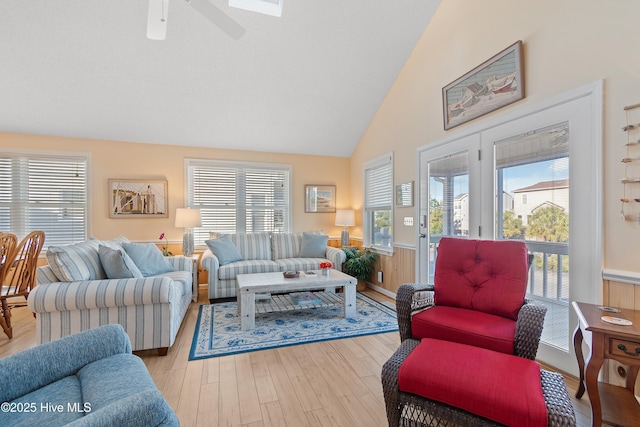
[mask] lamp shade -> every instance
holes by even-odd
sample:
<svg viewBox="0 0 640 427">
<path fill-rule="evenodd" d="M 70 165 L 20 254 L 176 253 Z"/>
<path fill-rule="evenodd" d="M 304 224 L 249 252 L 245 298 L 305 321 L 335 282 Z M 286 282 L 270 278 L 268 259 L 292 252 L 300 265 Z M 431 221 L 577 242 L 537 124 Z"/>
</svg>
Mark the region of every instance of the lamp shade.
<svg viewBox="0 0 640 427">
<path fill-rule="evenodd" d="M 200 209 L 184 208 L 176 208 L 176 215 L 175 226 L 183 228 L 190 227 L 200 227 L 202 224 L 201 217 L 201 213 Z"/>
<path fill-rule="evenodd" d="M 336 214 L 335 225 L 338 226 L 355 226 L 355 214 L 354 210 L 336 210 Z"/>
</svg>

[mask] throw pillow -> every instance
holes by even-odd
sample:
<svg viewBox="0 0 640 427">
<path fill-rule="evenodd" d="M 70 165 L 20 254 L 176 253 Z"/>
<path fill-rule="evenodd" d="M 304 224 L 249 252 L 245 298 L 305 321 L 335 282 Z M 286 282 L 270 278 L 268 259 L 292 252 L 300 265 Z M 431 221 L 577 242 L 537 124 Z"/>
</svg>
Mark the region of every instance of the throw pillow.
<svg viewBox="0 0 640 427">
<path fill-rule="evenodd" d="M 46 257 L 49 265 L 58 279 L 64 282 L 102 279 L 107 278 L 101 264 L 98 252 L 99 240 L 89 240 L 81 243 L 63 246 L 49 246 L 46 253 Z"/>
<path fill-rule="evenodd" d="M 153 243 L 142 244 L 125 242 L 122 245 L 126 252 L 137 266 L 144 277 L 152 276 L 168 272 L 174 271 L 173 264 L 164 256 L 159 248 Z"/>
<path fill-rule="evenodd" d="M 221 266 L 229 263 L 243 260 L 243 257 L 228 235 L 222 235 L 216 239 L 210 240 L 206 240 L 205 242 L 214 255 L 218 258 Z"/>
<path fill-rule="evenodd" d="M 130 242 L 126 237 L 121 235 L 111 240 L 106 240 L 101 242 L 101 244 L 115 249 L 123 249 L 122 244 Z"/>
<path fill-rule="evenodd" d="M 313 233 L 303 232 L 301 242 L 300 257 L 305 258 L 324 258 L 326 254 L 326 249 L 328 241 L 328 235 L 321 235 Z"/>
<path fill-rule="evenodd" d="M 119 249 L 114 249 L 104 245 L 99 245 L 99 249 L 98 252 L 102 266 L 106 274 L 108 279 L 135 278 L 142 278 L 143 276 L 141 272 L 130 257 L 123 251 Z"/>
</svg>

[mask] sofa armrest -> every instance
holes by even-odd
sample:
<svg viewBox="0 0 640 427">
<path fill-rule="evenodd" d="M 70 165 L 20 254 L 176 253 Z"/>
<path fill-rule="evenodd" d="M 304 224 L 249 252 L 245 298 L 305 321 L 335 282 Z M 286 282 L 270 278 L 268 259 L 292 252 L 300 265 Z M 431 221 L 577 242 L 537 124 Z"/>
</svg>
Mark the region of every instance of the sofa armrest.
<svg viewBox="0 0 640 427">
<path fill-rule="evenodd" d="M 410 283 L 400 285 L 396 294 L 396 307 L 399 330 L 401 341 L 412 338 L 411 327 L 411 317 L 414 311 L 424 309 L 433 305 L 433 285 Z"/>
<path fill-rule="evenodd" d="M 182 255 L 172 256 L 167 258 L 173 265 L 175 271 L 186 271 L 192 273 L 193 271 L 193 263 L 191 258 Z"/>
<path fill-rule="evenodd" d="M 346 255 L 342 249 L 329 246 L 327 246 L 326 253 L 326 258 L 333 264 L 333 268 L 339 271 L 342 271 L 342 265 L 346 260 Z"/>
<path fill-rule="evenodd" d="M 514 354 L 527 359 L 535 360 L 540 340 L 547 308 L 544 306 L 525 301 L 518 314 L 514 344 Z"/>
<path fill-rule="evenodd" d="M 131 345 L 129 339 L 122 326 L 118 324 L 111 324 L 98 327 L 33 347 L 0 359 L 0 391 L 0 402 L 12 401 L 17 398 L 63 378 L 74 374 L 85 365 L 116 354 L 131 353 Z"/>
<path fill-rule="evenodd" d="M 172 284 L 173 280 L 169 277 L 154 276 L 156 277 L 121 279 L 112 279 L 85 281 L 47 283 L 36 286 L 29 294 L 27 302 L 30 309 L 35 313 L 74 311 L 88 309 L 159 304 L 178 301 L 180 297 L 180 288 Z"/>
<path fill-rule="evenodd" d="M 70 427 L 89 427 L 134 426 L 179 426 L 179 420 L 164 398 L 160 391 L 156 389 L 147 389 L 126 398 L 118 400 L 106 407 L 93 411 L 85 416 L 80 418 L 69 424 Z"/>
<path fill-rule="evenodd" d="M 213 269 L 218 269 L 220 265 L 219 260 L 216 255 L 212 253 L 211 249 L 206 249 L 201 256 L 200 263 L 205 270 L 210 271 L 215 270 Z"/>
</svg>

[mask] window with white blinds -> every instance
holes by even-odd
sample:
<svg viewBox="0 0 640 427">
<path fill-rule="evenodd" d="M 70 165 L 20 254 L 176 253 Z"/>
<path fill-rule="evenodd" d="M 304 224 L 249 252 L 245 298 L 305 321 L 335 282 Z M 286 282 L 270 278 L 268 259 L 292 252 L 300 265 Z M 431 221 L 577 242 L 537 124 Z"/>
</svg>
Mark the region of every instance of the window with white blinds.
<svg viewBox="0 0 640 427">
<path fill-rule="evenodd" d="M 201 209 L 202 227 L 194 230 L 195 244 L 201 244 L 209 238 L 209 232 L 229 234 L 237 233 L 274 232 L 289 232 L 291 215 L 290 200 L 290 183 L 291 169 L 290 165 L 251 163 L 240 163 L 194 159 L 186 159 L 185 166 L 187 177 L 187 206 Z"/>
<path fill-rule="evenodd" d="M 391 153 L 364 164 L 364 188 L 365 192 L 364 221 L 364 235 L 365 245 L 384 251 L 390 251 L 393 238 L 392 228 L 393 222 L 393 154 Z"/>
<path fill-rule="evenodd" d="M 14 233 L 20 239 L 33 230 L 43 230 L 45 234 L 45 250 L 48 246 L 68 244 L 85 240 L 87 235 L 87 157 L 82 155 L 77 156 L 15 152 L 0 152 L 0 231 Z"/>
</svg>

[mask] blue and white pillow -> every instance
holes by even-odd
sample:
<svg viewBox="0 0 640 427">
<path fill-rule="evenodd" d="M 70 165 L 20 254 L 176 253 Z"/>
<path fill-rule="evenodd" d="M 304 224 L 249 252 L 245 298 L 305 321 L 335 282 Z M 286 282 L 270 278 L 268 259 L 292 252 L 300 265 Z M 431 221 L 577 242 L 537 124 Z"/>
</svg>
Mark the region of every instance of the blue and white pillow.
<svg viewBox="0 0 640 427">
<path fill-rule="evenodd" d="M 87 240 L 87 241 L 75 244 L 63 246 L 49 246 L 46 253 L 47 261 L 57 278 L 61 281 L 65 282 L 89 280 L 105 279 L 106 275 L 104 271 L 99 257 L 98 248 L 101 242 L 98 240 Z"/>
</svg>

